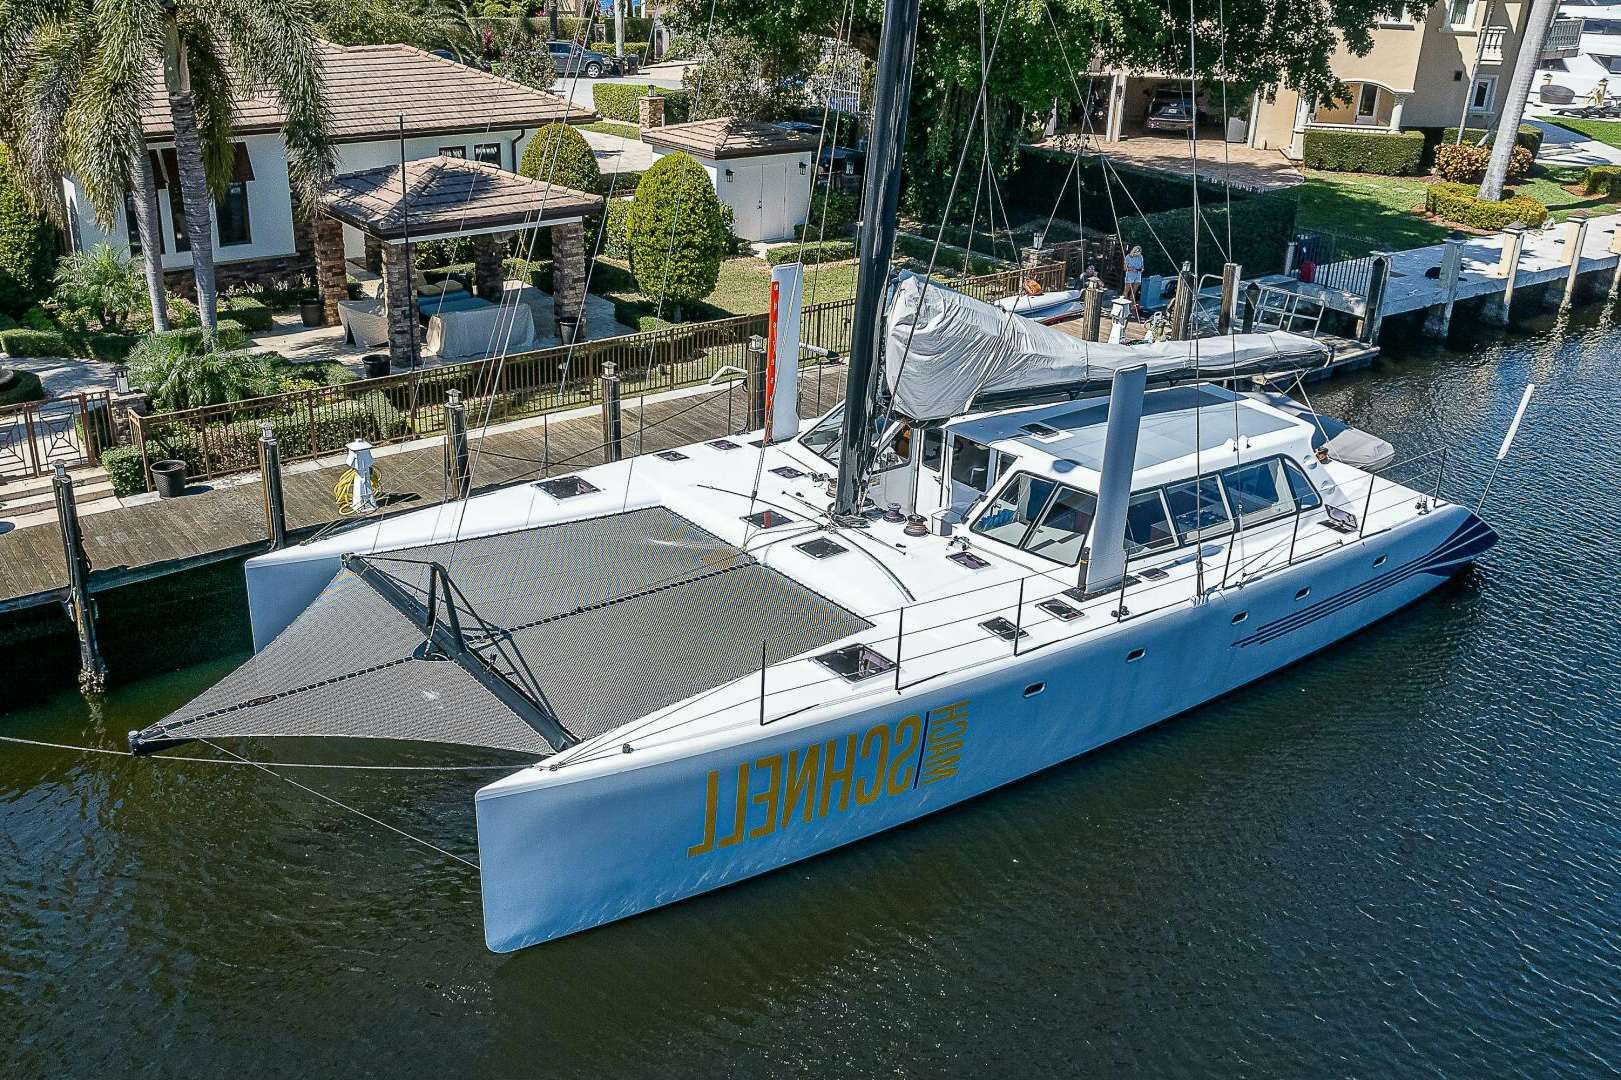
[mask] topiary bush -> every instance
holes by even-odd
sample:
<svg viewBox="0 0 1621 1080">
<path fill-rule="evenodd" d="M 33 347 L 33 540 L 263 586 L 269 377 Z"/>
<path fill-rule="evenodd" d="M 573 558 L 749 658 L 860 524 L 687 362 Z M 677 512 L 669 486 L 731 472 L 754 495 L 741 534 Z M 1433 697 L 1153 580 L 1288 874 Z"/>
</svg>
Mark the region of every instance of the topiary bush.
<svg viewBox="0 0 1621 1080">
<path fill-rule="evenodd" d="M 1426 188 L 1425 205 L 1426 211 L 1453 223 L 1483 230 L 1500 230 L 1515 222 L 1533 228 L 1543 225 L 1549 216 L 1547 207 L 1529 196 L 1517 195 L 1494 203 L 1479 199 L 1474 188 L 1464 184 L 1438 183 Z"/>
<path fill-rule="evenodd" d="M 606 220 L 603 237 L 602 254 L 611 258 L 629 259 L 629 248 L 626 233 L 626 226 L 632 203 L 631 198 L 617 198 L 607 202 L 606 213 Z"/>
<path fill-rule="evenodd" d="M 44 331 L 24 328 L 0 332 L 0 351 L 14 356 L 37 357 L 71 357 L 77 355 L 75 349 L 69 342 L 69 336 L 65 331 L 57 330 Z"/>
<path fill-rule="evenodd" d="M 598 192 L 601 181 L 601 173 L 590 145 L 579 131 L 569 124 L 555 121 L 538 129 L 528 143 L 518 169 L 521 175 L 587 193 Z"/>
<path fill-rule="evenodd" d="M 250 331 L 263 333 L 273 328 L 273 314 L 269 306 L 255 296 L 239 294 L 225 297 L 219 307 L 219 313 Z"/>
<path fill-rule="evenodd" d="M 855 243 L 850 240 L 828 240 L 783 245 L 769 250 L 766 255 L 767 262 L 773 266 L 800 261 L 807 265 L 851 259 L 855 256 Z"/>
<path fill-rule="evenodd" d="M 1602 194 L 1610 198 L 1621 198 L 1621 166 L 1607 165 L 1595 165 L 1585 169 L 1582 179 L 1582 189 L 1587 194 Z"/>
<path fill-rule="evenodd" d="M 11 316 L 19 316 L 49 293 L 57 252 L 56 233 L 36 207 L 27 198 L 11 167 L 9 156 L 0 148 L 0 311 Z"/>
<path fill-rule="evenodd" d="M 100 456 L 100 464 L 107 474 L 115 495 L 121 498 L 147 491 L 147 480 L 142 462 L 140 447 L 130 446 L 116 446 L 103 451 Z"/>
<path fill-rule="evenodd" d="M 1308 130 L 1304 136 L 1303 161 L 1309 167 L 1332 171 L 1346 171 L 1397 176 L 1419 174 L 1425 145 L 1423 134 L 1415 131 L 1397 133 L 1325 130 Z"/>
<path fill-rule="evenodd" d="M 1485 175 L 1492 151 L 1489 147 L 1466 143 L 1457 145 L 1441 144 L 1435 151 L 1434 172 L 1442 179 L 1449 182 L 1478 183 Z M 1524 147 L 1516 145 L 1511 151 L 1505 176 L 1508 183 L 1522 182 L 1530 171 L 1533 161 L 1532 153 Z"/>
<path fill-rule="evenodd" d="M 641 291 L 649 297 L 661 297 L 675 306 L 677 318 L 681 305 L 701 300 L 715 290 L 722 261 L 730 242 L 720 204 L 706 172 L 693 156 L 678 152 L 663 157 L 648 170 L 638 186 L 625 225 L 631 268 Z"/>
<path fill-rule="evenodd" d="M 46 397 L 39 376 L 35 373 L 14 368 L 0 367 L 0 407 L 42 400 Z"/>
</svg>

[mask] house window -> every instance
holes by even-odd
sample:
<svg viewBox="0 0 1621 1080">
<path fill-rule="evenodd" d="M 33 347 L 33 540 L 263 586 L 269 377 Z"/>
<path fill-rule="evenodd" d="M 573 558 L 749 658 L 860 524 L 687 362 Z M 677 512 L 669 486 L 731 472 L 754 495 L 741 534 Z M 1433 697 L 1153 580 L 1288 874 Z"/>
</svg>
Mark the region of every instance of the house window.
<svg viewBox="0 0 1621 1080">
<path fill-rule="evenodd" d="M 1471 111 L 1478 112 L 1490 111 L 1494 107 L 1496 77 L 1483 77 L 1476 79 L 1471 93 L 1470 106 Z"/>
<path fill-rule="evenodd" d="M 251 243 L 251 233 L 246 181 L 230 183 L 216 207 L 220 247 L 245 245 Z"/>
<path fill-rule="evenodd" d="M 1447 23 L 1450 28 L 1472 28 L 1474 19 L 1474 0 L 1449 0 L 1447 11 Z"/>
<path fill-rule="evenodd" d="M 140 232 L 139 222 L 136 212 L 135 193 L 131 190 L 125 190 L 124 209 L 129 250 L 132 256 L 139 256 L 143 251 L 143 238 Z M 161 255 L 165 250 L 160 221 L 158 241 L 158 250 Z"/>
<path fill-rule="evenodd" d="M 1378 100 L 1378 87 L 1370 83 L 1362 83 L 1358 97 L 1357 112 L 1357 120 L 1366 120 L 1373 119 L 1376 115 Z"/>
<path fill-rule="evenodd" d="M 465 146 L 447 146 L 438 148 L 438 155 L 450 158 L 461 159 L 466 159 L 466 150 Z"/>
<path fill-rule="evenodd" d="M 502 159 L 500 143 L 475 144 L 473 153 L 475 161 L 482 163 L 500 166 Z"/>
</svg>

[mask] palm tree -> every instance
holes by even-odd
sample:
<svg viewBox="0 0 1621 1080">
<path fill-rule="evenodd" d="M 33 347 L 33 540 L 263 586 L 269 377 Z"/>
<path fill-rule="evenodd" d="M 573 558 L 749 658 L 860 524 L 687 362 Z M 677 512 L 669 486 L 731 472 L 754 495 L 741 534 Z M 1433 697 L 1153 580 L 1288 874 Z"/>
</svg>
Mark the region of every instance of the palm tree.
<svg viewBox="0 0 1621 1080">
<path fill-rule="evenodd" d="M 213 204 L 229 185 L 234 161 L 232 102 L 240 94 L 269 92 L 279 99 L 285 117 L 283 134 L 294 197 L 308 206 L 334 168 L 317 37 L 307 5 L 256 0 L 0 0 L 0 66 L 15 52 L 29 54 L 39 69 L 32 77 L 36 86 L 73 86 L 65 104 L 50 96 L 51 116 L 60 116 L 60 160 L 77 176 L 99 217 L 110 221 L 128 185 L 139 184 L 136 211 L 144 235 L 156 237 L 143 218 L 156 207 L 155 190 L 143 180 L 148 167 L 141 119 L 160 70 L 175 141 L 177 175 L 204 333 L 213 336 L 218 318 L 211 224 Z M 70 49 L 45 48 L 53 32 L 74 43 Z M 70 71 L 60 67 L 70 55 L 77 65 Z"/>
</svg>

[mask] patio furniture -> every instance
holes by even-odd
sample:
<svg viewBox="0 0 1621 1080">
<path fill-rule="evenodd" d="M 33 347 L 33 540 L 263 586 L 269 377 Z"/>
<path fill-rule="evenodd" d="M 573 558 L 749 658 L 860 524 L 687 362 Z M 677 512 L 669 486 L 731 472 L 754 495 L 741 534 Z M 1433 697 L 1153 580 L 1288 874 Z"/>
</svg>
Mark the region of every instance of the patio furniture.
<svg viewBox="0 0 1621 1080">
<path fill-rule="evenodd" d="M 442 359 L 464 359 L 524 351 L 536 346 L 537 340 L 532 310 L 526 303 L 498 305 L 487 301 L 478 301 L 479 307 L 462 307 L 437 313 L 429 320 L 425 347 Z"/>
<path fill-rule="evenodd" d="M 388 319 L 384 304 L 380 299 L 366 299 L 356 301 L 344 300 L 338 302 L 339 320 L 345 332 L 345 340 L 362 348 L 366 348 L 388 343 L 390 339 Z"/>
</svg>

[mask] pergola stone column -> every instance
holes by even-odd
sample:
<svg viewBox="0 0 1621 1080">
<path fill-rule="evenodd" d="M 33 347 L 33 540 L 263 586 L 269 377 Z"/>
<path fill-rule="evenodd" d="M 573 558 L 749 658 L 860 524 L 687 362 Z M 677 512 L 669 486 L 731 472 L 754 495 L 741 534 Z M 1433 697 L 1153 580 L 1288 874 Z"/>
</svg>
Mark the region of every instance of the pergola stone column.
<svg viewBox="0 0 1621 1080">
<path fill-rule="evenodd" d="M 398 367 L 414 367 L 417 362 L 416 310 L 414 289 L 413 256 L 410 244 L 403 242 L 386 243 L 383 248 L 383 273 L 391 365 Z"/>
<path fill-rule="evenodd" d="M 365 266 L 370 272 L 381 275 L 383 267 L 383 242 L 378 238 L 367 233 L 364 237 L 365 255 Z"/>
<path fill-rule="evenodd" d="M 497 301 L 501 299 L 504 289 L 504 280 L 501 244 L 496 234 L 485 233 L 474 237 L 474 291 L 478 297 L 488 300 Z"/>
<path fill-rule="evenodd" d="M 322 301 L 325 325 L 332 326 L 339 322 L 338 302 L 347 298 L 347 272 L 344 255 L 343 224 L 337 220 L 323 213 L 316 213 L 315 218 L 315 258 L 318 290 Z"/>
<path fill-rule="evenodd" d="M 561 223 L 552 227 L 553 283 L 553 303 L 559 341 L 564 341 L 563 324 L 564 319 L 577 320 L 575 332 L 577 341 L 585 337 L 585 319 L 584 304 L 586 284 L 585 239 L 583 222 L 577 220 Z"/>
</svg>

